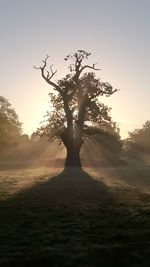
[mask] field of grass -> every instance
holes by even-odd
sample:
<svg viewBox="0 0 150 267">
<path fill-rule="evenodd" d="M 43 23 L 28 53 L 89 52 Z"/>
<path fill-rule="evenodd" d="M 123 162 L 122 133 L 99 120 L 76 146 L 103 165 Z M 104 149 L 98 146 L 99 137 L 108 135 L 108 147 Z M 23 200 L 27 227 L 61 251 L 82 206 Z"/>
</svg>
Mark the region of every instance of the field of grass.
<svg viewBox="0 0 150 267">
<path fill-rule="evenodd" d="M 61 168 L 33 168 L 13 170 L 6 170 L 0 171 L 0 266 L 61 266 L 98 267 L 102 266 L 109 267 L 123 267 L 127 266 L 138 267 L 150 267 L 150 168 L 146 167 L 133 168 L 126 166 L 125 167 L 105 168 L 87 168 L 82 171 L 78 170 L 63 171 Z"/>
</svg>

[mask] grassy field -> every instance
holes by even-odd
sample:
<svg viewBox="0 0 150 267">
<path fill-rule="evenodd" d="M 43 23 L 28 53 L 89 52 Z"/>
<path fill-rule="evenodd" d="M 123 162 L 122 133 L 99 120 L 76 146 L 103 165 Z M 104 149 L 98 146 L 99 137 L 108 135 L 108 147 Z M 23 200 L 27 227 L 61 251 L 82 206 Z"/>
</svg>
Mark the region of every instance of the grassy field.
<svg viewBox="0 0 150 267">
<path fill-rule="evenodd" d="M 87 267 L 112 266 L 117 267 L 130 266 L 137 267 L 141 266 L 146 267 L 150 267 L 150 168 L 146 167 L 133 168 L 125 166 L 126 167 L 106 168 L 87 168 L 82 171 L 78 170 L 63 171 L 61 168 L 33 168 L 13 170 L 6 170 L 0 171 L 0 266 L 75 266 Z"/>
</svg>

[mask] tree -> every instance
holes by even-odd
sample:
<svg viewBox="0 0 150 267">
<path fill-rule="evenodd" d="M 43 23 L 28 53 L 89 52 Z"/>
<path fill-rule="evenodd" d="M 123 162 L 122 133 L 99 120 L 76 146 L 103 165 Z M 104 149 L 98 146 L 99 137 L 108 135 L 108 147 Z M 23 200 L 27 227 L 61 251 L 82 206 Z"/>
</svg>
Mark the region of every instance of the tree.
<svg viewBox="0 0 150 267">
<path fill-rule="evenodd" d="M 126 145 L 127 151 L 131 154 L 135 156 L 136 154 L 136 158 L 139 154 L 145 153 L 149 154 L 150 152 L 150 121 L 146 121 L 144 125 L 140 129 L 136 129 L 132 132 L 129 132 L 129 137 L 126 141 Z"/>
<path fill-rule="evenodd" d="M 19 121 L 18 116 L 15 111 L 12 107 L 10 103 L 4 97 L 0 96 L 0 145 L 1 153 L 5 151 L 5 149 L 13 146 L 17 141 L 21 134 L 21 124 Z"/>
<path fill-rule="evenodd" d="M 48 56 L 41 62 L 43 63 L 41 67 L 35 67 L 35 69 L 39 69 L 44 80 L 53 88 L 53 92 L 49 94 L 54 109 L 48 112 L 48 116 L 47 125 L 41 128 L 40 133 L 48 135 L 55 135 L 61 139 L 67 150 L 67 155 L 65 165 L 66 167 L 71 166 L 81 166 L 80 157 L 80 152 L 85 136 L 92 135 L 97 133 L 97 125 L 114 125 L 109 114 L 110 109 L 107 106 L 100 102 L 100 97 L 105 96 L 109 97 L 110 96 L 117 91 L 107 82 L 103 82 L 98 78 L 94 72 L 100 70 L 96 68 L 96 64 L 91 65 L 83 64 L 83 63 L 91 54 L 83 50 L 79 50 L 72 55 L 66 56 L 65 61 L 70 60 L 69 69 L 70 72 L 64 78 L 60 79 L 56 82 L 52 80 L 57 71 L 53 71 L 53 66 L 52 64 L 48 70 L 47 65 Z M 105 130 L 98 128 L 100 133 L 104 134 Z M 91 69 L 90 73 L 85 71 Z"/>
</svg>

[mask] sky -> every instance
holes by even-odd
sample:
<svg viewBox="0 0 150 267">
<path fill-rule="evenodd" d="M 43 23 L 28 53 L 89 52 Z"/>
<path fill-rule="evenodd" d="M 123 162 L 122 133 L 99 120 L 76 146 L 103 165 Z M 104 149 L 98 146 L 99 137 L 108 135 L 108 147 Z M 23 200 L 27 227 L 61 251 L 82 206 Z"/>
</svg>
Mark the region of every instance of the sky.
<svg viewBox="0 0 150 267">
<path fill-rule="evenodd" d="M 62 77 L 68 72 L 67 65 L 63 58 L 69 53 L 72 53 L 79 49 L 82 49 L 92 53 L 88 63 L 97 63 L 101 70 L 98 75 L 104 81 L 110 82 L 114 87 L 120 90 L 109 98 L 102 98 L 101 101 L 112 107 L 111 114 L 114 121 L 116 121 L 120 129 L 122 138 L 126 138 L 129 131 L 142 126 L 146 120 L 150 120 L 150 107 L 149 103 L 150 97 L 150 18 L 150 0 L 54 0 L 0 0 L 0 95 L 8 99 L 16 111 L 23 126 L 24 133 L 30 134 L 36 130 L 50 106 L 48 95 L 51 89 L 42 78 L 39 72 L 33 68 L 33 65 L 40 66 L 42 60 L 47 54 L 50 56 L 49 63 L 54 65 L 58 72 L 54 80 Z"/>
</svg>

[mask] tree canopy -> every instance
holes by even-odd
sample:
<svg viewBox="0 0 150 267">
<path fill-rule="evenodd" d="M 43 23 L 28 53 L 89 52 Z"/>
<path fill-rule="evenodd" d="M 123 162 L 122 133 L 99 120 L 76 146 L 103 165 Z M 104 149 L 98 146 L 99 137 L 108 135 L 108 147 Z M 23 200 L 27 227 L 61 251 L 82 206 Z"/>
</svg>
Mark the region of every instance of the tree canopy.
<svg viewBox="0 0 150 267">
<path fill-rule="evenodd" d="M 15 111 L 12 107 L 8 100 L 1 96 L 0 97 L 0 145 L 1 151 L 8 147 L 9 147 L 15 144 L 22 131 L 21 127 L 21 123 L 19 121 L 18 116 Z"/>
<path fill-rule="evenodd" d="M 127 141 L 128 149 L 131 150 L 136 150 L 136 154 L 138 150 L 138 152 L 149 153 L 150 151 L 150 121 L 146 121 L 144 125 L 140 128 L 139 129 L 135 129 L 134 131 L 129 133 L 129 137 Z"/>
</svg>

